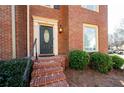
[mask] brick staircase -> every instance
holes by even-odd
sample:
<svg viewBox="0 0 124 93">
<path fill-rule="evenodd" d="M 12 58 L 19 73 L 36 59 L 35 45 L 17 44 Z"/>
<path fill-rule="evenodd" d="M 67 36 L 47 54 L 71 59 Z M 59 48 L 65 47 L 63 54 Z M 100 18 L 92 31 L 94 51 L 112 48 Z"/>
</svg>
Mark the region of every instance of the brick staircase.
<svg viewBox="0 0 124 93">
<path fill-rule="evenodd" d="M 30 84 L 31 87 L 67 87 L 69 86 L 67 82 L 66 81 L 66 77 L 64 73 L 63 74 L 64 67 L 63 69 L 62 65 L 60 61 L 59 63 L 60 57 L 56 57 L 54 56 L 52 57 L 43 57 L 37 60 L 34 60 L 33 71 L 31 76 L 32 78 Z"/>
</svg>

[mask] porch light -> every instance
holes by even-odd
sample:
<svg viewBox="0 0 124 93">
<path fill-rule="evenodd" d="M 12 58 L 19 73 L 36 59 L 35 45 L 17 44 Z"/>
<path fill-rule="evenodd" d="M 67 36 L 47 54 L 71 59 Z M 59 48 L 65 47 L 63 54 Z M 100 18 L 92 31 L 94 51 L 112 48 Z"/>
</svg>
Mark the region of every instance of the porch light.
<svg viewBox="0 0 124 93">
<path fill-rule="evenodd" d="M 59 28 L 59 33 L 62 33 L 63 31 L 62 25 L 60 25 Z"/>
</svg>

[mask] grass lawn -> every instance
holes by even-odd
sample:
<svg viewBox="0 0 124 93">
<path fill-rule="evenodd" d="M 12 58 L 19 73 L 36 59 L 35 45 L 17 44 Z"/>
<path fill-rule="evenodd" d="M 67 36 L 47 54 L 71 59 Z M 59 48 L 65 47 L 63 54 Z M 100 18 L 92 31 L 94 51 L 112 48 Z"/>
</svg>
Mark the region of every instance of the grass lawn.
<svg viewBox="0 0 124 93">
<path fill-rule="evenodd" d="M 76 70 L 68 68 L 69 69 L 66 69 L 65 73 L 67 78 L 67 82 L 68 82 L 70 87 L 124 87 L 124 71 L 116 70 L 113 69 L 112 71 L 107 74 L 102 74 L 93 70 L 89 68 L 86 69 L 82 71 L 78 70 Z"/>
</svg>

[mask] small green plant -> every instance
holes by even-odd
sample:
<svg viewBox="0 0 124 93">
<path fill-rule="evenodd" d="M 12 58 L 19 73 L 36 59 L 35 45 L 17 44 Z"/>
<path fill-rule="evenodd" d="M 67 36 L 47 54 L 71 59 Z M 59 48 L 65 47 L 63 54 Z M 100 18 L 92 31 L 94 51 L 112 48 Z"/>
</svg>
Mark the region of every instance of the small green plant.
<svg viewBox="0 0 124 93">
<path fill-rule="evenodd" d="M 124 65 L 124 59 L 116 55 L 112 55 L 114 56 L 110 56 L 112 57 L 113 67 L 116 69 L 124 69 L 123 67 Z"/>
<path fill-rule="evenodd" d="M 102 73 L 106 73 L 110 71 L 112 69 L 112 65 L 113 65 L 111 57 L 107 54 L 98 52 L 94 53 L 91 55 L 91 64 L 92 68 Z"/>
<path fill-rule="evenodd" d="M 74 50 L 70 52 L 69 53 L 69 64 L 70 68 L 82 70 L 83 69 L 89 64 L 89 54 L 87 52 L 79 50 Z"/>
</svg>

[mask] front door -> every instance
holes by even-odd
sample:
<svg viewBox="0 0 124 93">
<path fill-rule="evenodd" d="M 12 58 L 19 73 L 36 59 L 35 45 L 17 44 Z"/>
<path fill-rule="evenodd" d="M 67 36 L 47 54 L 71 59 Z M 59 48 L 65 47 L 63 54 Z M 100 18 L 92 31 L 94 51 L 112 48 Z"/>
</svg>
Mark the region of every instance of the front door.
<svg viewBox="0 0 124 93">
<path fill-rule="evenodd" d="M 53 54 L 53 27 L 47 26 L 42 26 L 41 24 L 40 29 L 40 54 Z"/>
</svg>

